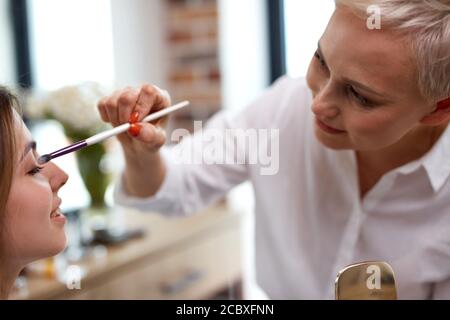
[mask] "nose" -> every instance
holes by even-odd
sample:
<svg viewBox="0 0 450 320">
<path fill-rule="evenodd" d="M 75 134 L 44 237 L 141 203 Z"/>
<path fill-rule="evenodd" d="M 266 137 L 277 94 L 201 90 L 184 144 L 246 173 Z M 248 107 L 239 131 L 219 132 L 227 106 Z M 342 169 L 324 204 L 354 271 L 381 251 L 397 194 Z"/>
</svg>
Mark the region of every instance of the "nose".
<svg viewBox="0 0 450 320">
<path fill-rule="evenodd" d="M 333 99 L 332 95 L 327 87 L 320 90 L 315 96 L 313 100 L 312 106 L 312 110 L 315 115 L 320 119 L 326 119 L 331 120 L 339 115 L 340 111 L 335 103 L 336 99 Z"/>
<path fill-rule="evenodd" d="M 57 192 L 64 185 L 65 185 L 68 180 L 68 175 L 60 168 L 55 164 L 51 162 L 50 162 L 45 166 L 49 178 L 49 182 L 53 192 Z"/>
</svg>

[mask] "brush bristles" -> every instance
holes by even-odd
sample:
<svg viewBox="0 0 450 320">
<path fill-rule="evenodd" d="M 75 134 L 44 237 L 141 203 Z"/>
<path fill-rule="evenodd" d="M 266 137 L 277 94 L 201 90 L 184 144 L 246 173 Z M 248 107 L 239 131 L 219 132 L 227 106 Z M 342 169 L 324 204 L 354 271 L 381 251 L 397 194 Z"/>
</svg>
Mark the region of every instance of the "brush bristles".
<svg viewBox="0 0 450 320">
<path fill-rule="evenodd" d="M 45 164 L 52 160 L 52 156 L 48 154 L 42 156 L 38 159 L 38 163 L 41 165 Z"/>
</svg>

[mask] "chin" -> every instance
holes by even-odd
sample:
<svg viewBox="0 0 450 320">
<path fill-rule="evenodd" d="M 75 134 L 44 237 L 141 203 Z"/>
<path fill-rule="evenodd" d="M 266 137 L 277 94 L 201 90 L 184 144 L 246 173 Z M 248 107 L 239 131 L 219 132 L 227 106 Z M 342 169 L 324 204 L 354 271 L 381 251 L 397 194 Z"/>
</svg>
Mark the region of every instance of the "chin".
<svg viewBox="0 0 450 320">
<path fill-rule="evenodd" d="M 351 145 L 350 147 L 347 141 L 342 141 L 343 139 L 336 138 L 325 136 L 324 136 L 322 132 L 318 131 L 321 129 L 316 129 L 315 135 L 319 142 L 326 147 L 330 149 L 339 151 L 340 150 L 348 150 L 352 149 Z"/>
<path fill-rule="evenodd" d="M 53 256 L 58 254 L 65 250 L 65 249 L 67 245 L 67 239 L 65 234 L 63 231 L 63 235 L 60 236 L 57 241 L 56 240 L 54 244 L 52 247 L 52 251 L 50 255 Z"/>
<path fill-rule="evenodd" d="M 62 252 L 66 248 L 67 244 L 67 239 L 65 234 L 62 230 L 61 233 L 55 236 L 48 242 L 47 241 L 48 245 L 43 251 L 43 255 L 46 255 L 43 258 L 57 255 Z"/>
<path fill-rule="evenodd" d="M 34 246 L 26 245 L 22 251 L 20 251 L 18 256 L 22 262 L 26 265 L 33 262 L 43 259 L 49 258 L 57 255 L 63 251 L 66 248 L 67 242 L 65 235 L 63 236 L 58 235 L 58 237 L 53 237 L 50 239 L 45 239 L 44 242 L 40 241 Z"/>
</svg>

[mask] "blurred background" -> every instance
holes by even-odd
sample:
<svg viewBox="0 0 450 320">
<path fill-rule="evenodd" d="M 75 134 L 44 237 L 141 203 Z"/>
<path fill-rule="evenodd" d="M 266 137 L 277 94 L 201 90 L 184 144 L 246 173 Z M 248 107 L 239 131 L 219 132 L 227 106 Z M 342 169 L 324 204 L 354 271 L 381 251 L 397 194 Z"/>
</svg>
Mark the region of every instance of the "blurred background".
<svg viewBox="0 0 450 320">
<path fill-rule="evenodd" d="M 0 0 L 0 83 L 14 89 L 21 97 L 25 119 L 38 143 L 38 151 L 43 154 L 103 129 L 95 109 L 98 99 L 118 88 L 150 83 L 170 91 L 173 102 L 190 99 L 192 106 L 172 116 L 168 130 L 182 127 L 192 131 L 193 120 L 206 120 L 221 109 L 241 110 L 279 77 L 286 74 L 293 77 L 305 76 L 309 63 L 334 8 L 334 0 L 261 0 Z M 58 164 L 71 175 L 70 183 L 62 190 L 63 209 L 69 220 L 67 227 L 69 245 L 66 251 L 57 257 L 37 262 L 24 270 L 16 285 L 15 299 L 252 299 L 265 298 L 255 283 L 253 271 L 252 215 L 253 201 L 251 185 L 245 184 L 235 189 L 220 203 L 192 217 L 180 219 L 169 219 L 153 214 L 140 214 L 113 204 L 111 183 L 119 176 L 123 163 L 119 146 L 112 141 L 79 155 L 58 160 Z"/>
</svg>

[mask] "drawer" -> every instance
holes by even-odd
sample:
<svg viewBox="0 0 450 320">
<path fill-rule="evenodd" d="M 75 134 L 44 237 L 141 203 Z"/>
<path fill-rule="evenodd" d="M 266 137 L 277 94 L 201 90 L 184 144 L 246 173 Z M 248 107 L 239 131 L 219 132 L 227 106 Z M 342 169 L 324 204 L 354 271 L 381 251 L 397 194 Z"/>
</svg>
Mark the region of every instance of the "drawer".
<svg viewBox="0 0 450 320">
<path fill-rule="evenodd" d="M 221 230 L 187 244 L 180 245 L 180 248 L 173 248 L 169 253 L 161 255 L 161 259 L 150 259 L 141 261 L 135 264 L 131 264 L 121 271 L 116 273 L 111 277 L 93 287 L 84 289 L 72 298 L 79 299 L 206 299 L 223 289 L 234 284 L 241 276 L 240 237 L 239 228 Z"/>
</svg>

